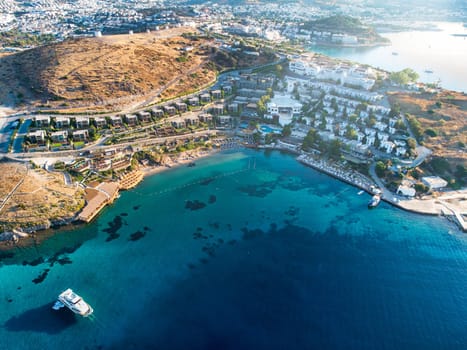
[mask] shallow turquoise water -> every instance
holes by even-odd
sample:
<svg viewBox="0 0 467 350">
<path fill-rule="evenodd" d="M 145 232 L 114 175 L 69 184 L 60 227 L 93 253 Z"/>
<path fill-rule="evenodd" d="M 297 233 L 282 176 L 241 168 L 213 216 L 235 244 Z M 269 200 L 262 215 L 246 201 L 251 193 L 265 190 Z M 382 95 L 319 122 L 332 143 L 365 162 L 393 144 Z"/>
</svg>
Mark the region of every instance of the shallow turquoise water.
<svg viewBox="0 0 467 350">
<path fill-rule="evenodd" d="M 2 257 L 0 261 L 0 349 L 116 349 L 229 349 L 252 348 L 261 349 L 320 348 L 341 349 L 384 348 L 465 349 L 467 345 L 467 298 L 464 293 L 467 270 L 466 237 L 444 219 L 406 213 L 383 203 L 375 210 L 367 210 L 368 195 L 356 195 L 359 190 L 318 173 L 296 162 L 293 157 L 277 152 L 243 150 L 224 153 L 198 161 L 195 168 L 182 167 L 148 178 L 135 190 L 122 193 L 121 198 L 90 225 L 55 235 L 39 246 L 15 251 L 13 257 Z M 50 309 L 58 293 L 69 286 L 85 298 L 96 310 L 93 319 L 78 318 L 66 311 L 58 313 Z"/>
</svg>

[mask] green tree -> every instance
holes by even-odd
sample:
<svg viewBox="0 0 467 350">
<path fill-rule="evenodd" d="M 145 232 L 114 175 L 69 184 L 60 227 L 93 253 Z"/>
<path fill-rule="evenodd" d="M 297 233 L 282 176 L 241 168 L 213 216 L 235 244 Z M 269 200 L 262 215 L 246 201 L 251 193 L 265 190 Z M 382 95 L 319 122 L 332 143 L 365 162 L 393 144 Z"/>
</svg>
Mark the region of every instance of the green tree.
<svg viewBox="0 0 467 350">
<path fill-rule="evenodd" d="M 414 189 L 415 187 L 416 192 L 420 193 L 424 193 L 428 192 L 429 188 L 423 184 L 421 183 L 417 183 L 414 185 Z"/>
<path fill-rule="evenodd" d="M 267 88 L 266 93 L 269 97 L 269 98 L 273 98 L 274 97 L 274 93 L 272 88 Z"/>
<path fill-rule="evenodd" d="M 398 72 L 394 72 L 390 74 L 390 79 L 394 82 L 401 85 L 405 85 L 411 82 L 415 82 L 418 80 L 419 76 L 415 71 L 409 68 L 407 68 L 403 70 Z"/>
<path fill-rule="evenodd" d="M 400 119 L 396 121 L 395 126 L 396 129 L 399 130 L 403 131 L 406 130 L 406 126 L 402 119 Z"/>
<path fill-rule="evenodd" d="M 268 133 L 267 135 L 266 133 L 265 139 L 265 143 L 267 144 L 271 144 L 274 140 L 274 135 L 272 133 Z"/>
<path fill-rule="evenodd" d="M 400 106 L 397 102 L 396 104 L 394 104 L 390 110 L 389 115 L 390 118 L 393 118 L 399 116 L 401 111 L 400 110 Z"/>
<path fill-rule="evenodd" d="M 330 141 L 327 148 L 327 153 L 329 156 L 331 158 L 336 160 L 340 159 L 342 154 L 341 153 L 342 142 L 341 141 L 337 139 L 334 139 Z"/>
<path fill-rule="evenodd" d="M 287 137 L 291 135 L 292 129 L 291 125 L 289 124 L 288 124 L 284 126 L 282 130 L 282 135 L 283 137 Z"/>
<path fill-rule="evenodd" d="M 354 129 L 349 125 L 348 124 L 346 132 L 346 136 L 348 139 L 355 140 L 358 138 L 357 133 L 358 132 Z"/>
<path fill-rule="evenodd" d="M 307 134 L 303 141 L 302 146 L 302 148 L 306 150 L 309 149 L 313 148 L 320 140 L 319 134 L 318 133 L 316 129 L 310 129 Z"/>
<path fill-rule="evenodd" d="M 324 114 L 322 114 L 320 120 L 320 124 L 319 126 L 320 130 L 325 130 L 326 128 L 327 122 L 326 124 L 326 119 Z"/>
<path fill-rule="evenodd" d="M 418 141 L 420 141 L 422 137 L 423 133 L 423 130 L 421 124 L 417 119 L 415 116 L 407 114 L 407 119 L 409 123 L 410 128 Z"/>
<path fill-rule="evenodd" d="M 368 119 L 367 118 L 366 123 L 368 127 L 372 127 L 376 124 L 377 120 L 375 116 L 374 115 L 370 115 Z"/>
<path fill-rule="evenodd" d="M 352 123 L 354 123 L 358 120 L 358 116 L 357 114 L 353 114 L 349 117 L 349 121 Z"/>
<path fill-rule="evenodd" d="M 279 78 L 283 78 L 284 73 L 282 65 L 279 64 L 275 66 L 275 70 L 276 74 Z"/>
<path fill-rule="evenodd" d="M 408 138 L 407 140 L 407 144 L 410 150 L 414 150 L 416 147 L 416 140 L 412 138 Z"/>
<path fill-rule="evenodd" d="M 260 99 L 257 103 L 257 111 L 259 116 L 262 117 L 263 117 L 267 110 L 267 108 L 264 102 Z"/>
<path fill-rule="evenodd" d="M 384 162 L 380 161 L 378 161 L 375 166 L 375 171 L 378 177 L 383 177 L 385 175 L 386 169 L 386 164 Z"/>
<path fill-rule="evenodd" d="M 254 134 L 253 132 L 252 138 L 253 136 L 253 141 L 255 144 L 259 144 L 261 140 L 261 136 L 259 132 L 255 132 Z"/>
<path fill-rule="evenodd" d="M 331 108 L 333 108 L 336 112 L 338 109 L 338 105 L 335 97 L 334 96 L 331 100 Z"/>
</svg>

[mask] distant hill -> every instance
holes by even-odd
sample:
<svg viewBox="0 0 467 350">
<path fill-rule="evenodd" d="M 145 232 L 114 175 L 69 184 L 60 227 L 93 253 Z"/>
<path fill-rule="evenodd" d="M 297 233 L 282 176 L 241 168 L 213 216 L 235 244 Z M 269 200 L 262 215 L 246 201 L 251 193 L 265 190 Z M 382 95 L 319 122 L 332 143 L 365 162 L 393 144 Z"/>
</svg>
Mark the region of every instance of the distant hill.
<svg viewBox="0 0 467 350">
<path fill-rule="evenodd" d="M 329 17 L 306 22 L 301 27 L 301 29 L 317 31 L 322 31 L 334 33 L 339 33 L 357 36 L 364 41 L 369 43 L 376 42 L 386 42 L 387 40 L 378 34 L 373 27 L 366 25 L 356 18 L 342 15 L 337 15 Z"/>
</svg>

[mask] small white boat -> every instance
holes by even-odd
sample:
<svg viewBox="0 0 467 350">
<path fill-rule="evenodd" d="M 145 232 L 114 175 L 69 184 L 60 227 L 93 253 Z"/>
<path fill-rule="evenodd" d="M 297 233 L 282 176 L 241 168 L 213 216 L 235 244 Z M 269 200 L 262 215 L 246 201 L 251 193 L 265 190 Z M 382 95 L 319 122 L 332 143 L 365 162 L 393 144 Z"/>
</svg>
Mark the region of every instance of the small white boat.
<svg viewBox="0 0 467 350">
<path fill-rule="evenodd" d="M 366 191 L 362 190 L 358 192 L 358 195 L 360 195 L 364 193 Z"/>
<path fill-rule="evenodd" d="M 75 293 L 69 288 L 63 292 L 58 296 L 58 300 L 55 303 L 52 308 L 55 310 L 59 310 L 61 308 L 66 307 L 75 313 L 80 315 L 84 317 L 90 316 L 93 312 L 92 307 L 83 300 L 80 296 Z"/>
<path fill-rule="evenodd" d="M 377 206 L 380 202 L 381 198 L 381 194 L 378 193 L 373 196 L 368 203 L 368 208 L 373 208 Z"/>
</svg>

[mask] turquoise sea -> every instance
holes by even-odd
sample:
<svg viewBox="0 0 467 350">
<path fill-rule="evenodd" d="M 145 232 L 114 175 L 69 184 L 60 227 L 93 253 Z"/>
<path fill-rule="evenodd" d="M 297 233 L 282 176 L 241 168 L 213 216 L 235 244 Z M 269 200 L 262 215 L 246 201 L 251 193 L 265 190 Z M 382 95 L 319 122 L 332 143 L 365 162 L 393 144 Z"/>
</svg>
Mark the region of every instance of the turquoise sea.
<svg viewBox="0 0 467 350">
<path fill-rule="evenodd" d="M 358 190 L 301 165 L 292 156 L 273 151 L 236 150 L 222 153 L 197 161 L 195 168 L 181 167 L 148 178 L 136 189 L 122 193 L 121 198 L 90 225 L 60 232 L 37 246 L 0 253 L 0 349 L 314 349 L 467 349 L 467 297 L 465 291 L 467 276 L 467 237 L 445 219 L 411 214 L 382 203 L 374 210 L 367 210 L 368 195 L 357 195 Z M 53 311 L 51 307 L 59 293 L 69 286 L 82 295 L 95 309 L 92 319 L 77 317 L 67 310 Z"/>
</svg>

